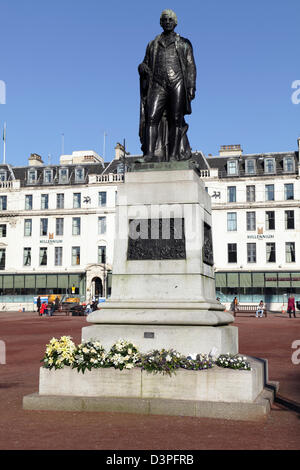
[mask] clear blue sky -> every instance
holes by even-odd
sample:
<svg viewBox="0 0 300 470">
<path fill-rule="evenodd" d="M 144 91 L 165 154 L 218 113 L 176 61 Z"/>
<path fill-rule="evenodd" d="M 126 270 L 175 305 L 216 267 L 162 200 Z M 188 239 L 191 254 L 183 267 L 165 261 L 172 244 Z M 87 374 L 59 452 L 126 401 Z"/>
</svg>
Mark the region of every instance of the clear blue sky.
<svg viewBox="0 0 300 470">
<path fill-rule="evenodd" d="M 61 149 L 61 134 L 65 134 L 65 153 L 88 149 L 103 153 L 103 133 L 107 132 L 106 145 L 106 161 L 112 160 L 116 142 L 126 140 L 127 150 L 133 154 L 141 153 L 138 134 L 139 118 L 139 82 L 137 66 L 143 59 L 147 43 L 160 32 L 159 19 L 161 11 L 166 8 L 172 8 L 178 15 L 177 32 L 192 41 L 197 68 L 197 92 L 192 115 L 187 117 L 190 143 L 193 149 L 217 155 L 220 145 L 241 144 L 245 153 L 296 150 L 297 139 L 300 135 L 300 106 L 292 103 L 292 82 L 300 79 L 299 57 L 300 53 L 300 0 L 184 0 L 148 0 L 80 0 L 0 0 L 0 41 L 1 47 L 0 80 L 5 81 L 7 88 L 6 105 L 0 104 L 0 126 L 7 120 L 7 161 L 14 165 L 27 165 L 29 153 L 39 153 L 46 163 L 50 152 L 53 164 L 58 162 Z"/>
</svg>

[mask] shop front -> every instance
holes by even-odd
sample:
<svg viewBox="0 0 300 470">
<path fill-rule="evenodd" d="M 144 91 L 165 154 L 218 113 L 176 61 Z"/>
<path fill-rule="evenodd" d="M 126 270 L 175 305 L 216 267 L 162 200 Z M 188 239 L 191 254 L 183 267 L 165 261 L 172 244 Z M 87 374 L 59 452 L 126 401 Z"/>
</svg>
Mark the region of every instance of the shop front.
<svg viewBox="0 0 300 470">
<path fill-rule="evenodd" d="M 0 275 L 0 308 L 3 310 L 18 310 L 22 309 L 29 310 L 33 310 L 36 296 L 46 297 L 59 295 L 61 299 L 72 297 L 79 298 L 79 301 L 85 301 L 85 295 L 86 273 L 68 273 L 64 274 L 58 273 L 44 274 L 38 273 L 36 274 L 6 274 Z"/>
<path fill-rule="evenodd" d="M 230 304 L 236 295 L 240 304 L 258 304 L 262 299 L 267 305 L 270 310 L 279 311 L 286 310 L 287 301 L 289 294 L 294 294 L 296 301 L 300 301 L 300 272 L 289 272 L 275 271 L 271 272 L 215 272 L 216 288 L 216 297 L 219 297 L 221 302 L 225 304 Z"/>
</svg>

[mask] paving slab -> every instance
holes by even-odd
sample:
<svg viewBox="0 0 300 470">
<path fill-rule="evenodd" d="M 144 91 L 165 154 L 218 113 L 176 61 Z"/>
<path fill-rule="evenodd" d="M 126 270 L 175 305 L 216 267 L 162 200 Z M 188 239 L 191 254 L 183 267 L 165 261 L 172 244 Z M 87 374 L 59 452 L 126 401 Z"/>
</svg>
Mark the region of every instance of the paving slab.
<svg viewBox="0 0 300 470">
<path fill-rule="evenodd" d="M 81 339 L 81 330 L 86 324 L 86 317 L 39 317 L 34 312 L 0 312 L 0 340 L 4 341 L 6 346 L 6 364 L 0 364 L 0 449 L 23 450 L 39 449 L 62 450 L 66 449 L 113 450 L 210 450 L 214 449 L 287 450 L 300 449 L 300 431 L 299 406 L 300 400 L 300 365 L 292 362 L 292 354 L 296 352 L 292 347 L 293 342 L 300 339 L 300 315 L 295 319 L 279 314 L 260 319 L 251 316 L 237 317 L 233 325 L 239 327 L 239 344 L 240 353 L 255 357 L 266 358 L 268 362 L 270 380 L 279 382 L 278 400 L 271 405 L 271 411 L 266 420 L 258 423 L 247 421 L 231 421 L 218 419 L 184 416 L 149 415 L 141 413 L 135 414 L 101 411 L 94 412 L 58 411 L 29 411 L 22 408 L 23 396 L 35 393 L 38 389 L 40 361 L 44 353 L 46 343 L 54 336 L 71 335 L 75 343 L 79 343 Z"/>
</svg>

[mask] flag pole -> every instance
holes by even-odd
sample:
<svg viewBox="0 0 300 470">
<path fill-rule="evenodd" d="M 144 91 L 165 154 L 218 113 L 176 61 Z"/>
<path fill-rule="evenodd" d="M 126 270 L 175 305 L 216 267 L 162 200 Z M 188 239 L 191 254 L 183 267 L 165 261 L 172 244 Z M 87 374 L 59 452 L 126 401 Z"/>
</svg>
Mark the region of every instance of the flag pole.
<svg viewBox="0 0 300 470">
<path fill-rule="evenodd" d="M 4 122 L 3 135 L 3 164 L 7 163 L 6 162 L 6 122 Z"/>
<path fill-rule="evenodd" d="M 64 155 L 64 133 L 62 133 L 61 136 L 61 154 Z"/>
<path fill-rule="evenodd" d="M 106 138 L 107 134 L 108 133 L 104 132 L 103 148 L 103 158 L 105 162 L 106 150 Z"/>
</svg>

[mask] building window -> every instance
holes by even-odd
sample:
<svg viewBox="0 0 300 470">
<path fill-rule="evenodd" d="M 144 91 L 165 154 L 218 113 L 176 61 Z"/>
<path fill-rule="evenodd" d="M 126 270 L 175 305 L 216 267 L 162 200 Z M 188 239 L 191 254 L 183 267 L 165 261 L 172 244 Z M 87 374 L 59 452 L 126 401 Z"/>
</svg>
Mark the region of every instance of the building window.
<svg viewBox="0 0 300 470">
<path fill-rule="evenodd" d="M 40 221 L 40 236 L 47 236 L 48 230 L 48 219 L 46 218 L 41 218 Z"/>
<path fill-rule="evenodd" d="M 84 182 L 84 169 L 79 167 L 75 169 L 75 182 L 79 183 L 80 182 Z"/>
<path fill-rule="evenodd" d="M 123 164 L 122 162 L 118 164 L 117 167 L 117 174 L 123 174 L 125 173 L 126 165 L 125 167 L 124 162 Z"/>
<path fill-rule="evenodd" d="M 7 196 L 0 196 L 0 210 L 4 211 L 7 210 Z"/>
<path fill-rule="evenodd" d="M 80 247 L 72 247 L 72 265 L 80 265 Z"/>
<path fill-rule="evenodd" d="M 48 265 L 47 264 L 47 248 L 42 247 L 40 248 L 39 259 L 39 265 L 44 266 Z"/>
<path fill-rule="evenodd" d="M 55 266 L 62 266 L 62 260 L 63 248 L 61 247 L 55 247 L 55 258 L 54 262 Z"/>
<path fill-rule="evenodd" d="M 41 209 L 48 209 L 49 207 L 49 195 L 47 194 L 42 194 L 41 197 Z"/>
<path fill-rule="evenodd" d="M 250 263 L 256 263 L 256 243 L 247 243 L 247 262 Z"/>
<path fill-rule="evenodd" d="M 247 231 L 255 231 L 256 229 L 256 213 L 254 212 L 246 212 L 246 219 Z"/>
<path fill-rule="evenodd" d="M 285 200 L 293 200 L 294 198 L 294 187 L 293 183 L 289 183 L 284 185 L 284 194 Z"/>
<path fill-rule="evenodd" d="M 73 208 L 81 208 L 81 193 L 73 193 Z"/>
<path fill-rule="evenodd" d="M 4 248 L 0 249 L 0 270 L 5 270 L 6 254 L 6 249 L 2 249 Z"/>
<path fill-rule="evenodd" d="M 25 195 L 25 210 L 32 210 L 33 206 L 33 196 L 31 195 Z"/>
<path fill-rule="evenodd" d="M 266 158 L 264 162 L 264 170 L 266 174 L 271 174 L 275 173 L 275 159 L 273 158 Z"/>
<path fill-rule="evenodd" d="M 286 242 L 285 245 L 286 263 L 290 263 L 295 262 L 295 242 Z"/>
<path fill-rule="evenodd" d="M 238 170 L 237 161 L 235 160 L 229 160 L 227 163 L 227 175 L 236 175 L 238 174 Z"/>
<path fill-rule="evenodd" d="M 266 215 L 265 222 L 266 230 L 275 230 L 275 211 L 266 211 Z"/>
<path fill-rule="evenodd" d="M 285 157 L 283 162 L 284 166 L 284 171 L 287 172 L 294 172 L 294 158 L 292 157 Z"/>
<path fill-rule="evenodd" d="M 237 244 L 235 243 L 231 244 L 228 244 L 228 263 L 237 263 Z"/>
<path fill-rule="evenodd" d="M 51 183 L 52 183 L 53 179 L 53 170 L 51 169 L 45 169 L 44 172 L 44 183 L 48 184 Z"/>
<path fill-rule="evenodd" d="M 276 252 L 275 243 L 273 242 L 269 243 L 266 243 L 266 262 L 276 262 Z"/>
<path fill-rule="evenodd" d="M 26 266 L 31 266 L 31 248 L 29 247 L 25 247 L 23 253 L 23 265 Z"/>
<path fill-rule="evenodd" d="M 57 209 L 64 209 L 64 195 L 63 193 L 59 193 L 58 195 L 57 193 L 57 199 L 56 203 L 57 201 L 56 207 L 57 205 Z"/>
<path fill-rule="evenodd" d="M 72 235 L 76 236 L 80 235 L 81 229 L 81 221 L 80 217 L 76 217 L 72 218 Z"/>
<path fill-rule="evenodd" d="M 289 210 L 285 211 L 285 229 L 293 229 L 295 228 L 294 217 L 294 211 L 292 210 Z"/>
<path fill-rule="evenodd" d="M 37 180 L 37 171 L 32 169 L 30 170 L 28 170 L 27 176 L 27 180 L 29 184 L 35 184 Z"/>
<path fill-rule="evenodd" d="M 0 182 L 5 182 L 7 178 L 6 171 L 4 170 L 0 170 Z"/>
<path fill-rule="evenodd" d="M 59 235 L 63 235 L 64 229 L 64 219 L 62 218 L 56 218 L 56 233 L 57 237 Z"/>
<path fill-rule="evenodd" d="M 265 185 L 265 189 L 266 201 L 274 201 L 274 184 L 267 184 L 269 185 Z"/>
<path fill-rule="evenodd" d="M 234 186 L 229 186 L 227 189 L 228 202 L 236 202 L 236 187 Z"/>
<path fill-rule="evenodd" d="M 24 236 L 31 236 L 32 234 L 32 219 L 25 219 L 24 222 Z"/>
<path fill-rule="evenodd" d="M 227 231 L 236 231 L 237 229 L 237 213 L 235 212 L 230 212 L 228 213 L 227 214 Z"/>
<path fill-rule="evenodd" d="M 98 233 L 99 235 L 107 233 L 106 232 L 106 217 L 98 217 Z"/>
<path fill-rule="evenodd" d="M 59 171 L 59 183 L 61 184 L 68 183 L 68 169 L 66 168 L 60 168 Z"/>
<path fill-rule="evenodd" d="M 100 192 L 99 193 L 99 206 L 101 207 L 106 206 L 107 202 L 107 193 L 102 191 Z"/>
<path fill-rule="evenodd" d="M 0 237 L 6 237 L 7 233 L 7 228 L 6 224 L 0 224 Z"/>
<path fill-rule="evenodd" d="M 106 262 L 106 246 L 98 246 L 98 263 L 101 264 L 105 264 Z"/>
<path fill-rule="evenodd" d="M 246 174 L 254 174 L 256 173 L 255 160 L 253 159 L 247 159 L 245 162 L 245 168 Z"/>
<path fill-rule="evenodd" d="M 250 186 L 246 186 L 246 198 L 247 202 L 255 202 L 255 197 L 256 199 L 255 192 L 255 186 L 253 185 L 248 185 Z"/>
</svg>

